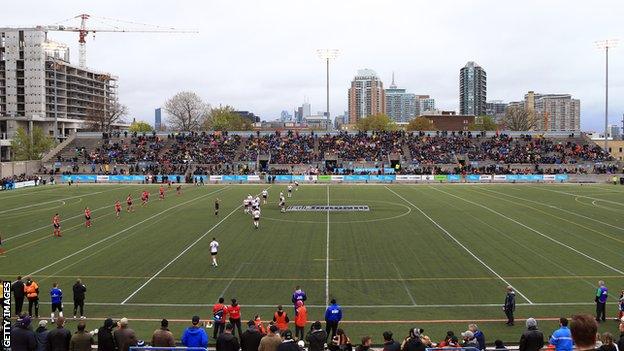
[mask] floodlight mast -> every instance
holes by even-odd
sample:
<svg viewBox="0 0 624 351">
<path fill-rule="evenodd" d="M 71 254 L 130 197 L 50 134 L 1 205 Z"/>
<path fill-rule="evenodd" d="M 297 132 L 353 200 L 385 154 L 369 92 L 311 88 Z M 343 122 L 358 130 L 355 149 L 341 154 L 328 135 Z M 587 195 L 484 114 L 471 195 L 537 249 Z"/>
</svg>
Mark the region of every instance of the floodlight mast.
<svg viewBox="0 0 624 351">
<path fill-rule="evenodd" d="M 339 49 L 318 49 L 317 52 L 318 57 L 326 61 L 326 109 L 327 127 L 327 131 L 332 131 L 332 125 L 330 117 L 329 87 L 330 77 L 330 60 L 333 60 L 337 58 L 339 54 Z"/>
<path fill-rule="evenodd" d="M 609 57 L 609 49 L 617 46 L 619 39 L 608 39 L 606 40 L 596 41 L 595 43 L 596 47 L 600 49 L 604 49 L 605 53 L 605 110 L 604 133 L 604 151 L 608 153 L 608 143 L 607 139 L 608 131 L 608 111 L 609 83 L 608 79 Z"/>
</svg>

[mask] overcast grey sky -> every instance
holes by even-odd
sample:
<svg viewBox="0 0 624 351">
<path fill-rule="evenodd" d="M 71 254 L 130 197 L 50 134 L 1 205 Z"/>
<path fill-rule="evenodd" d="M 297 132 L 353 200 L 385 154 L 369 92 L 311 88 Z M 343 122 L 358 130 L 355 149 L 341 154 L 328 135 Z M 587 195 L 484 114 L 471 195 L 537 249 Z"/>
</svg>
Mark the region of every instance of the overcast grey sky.
<svg viewBox="0 0 624 351">
<path fill-rule="evenodd" d="M 486 69 L 488 77 L 488 100 L 520 101 L 527 90 L 545 93 L 569 93 L 581 100 L 581 120 L 583 130 L 600 130 L 604 116 L 604 53 L 594 47 L 595 40 L 618 38 L 623 41 L 610 55 L 610 122 L 620 124 L 624 108 L 624 1 L 540 0 L 506 1 L 498 0 L 408 0 L 404 1 L 334 0 L 242 0 L 166 1 L 162 0 L 50 1 L 8 0 L 3 3 L 2 26 L 26 26 L 50 24 L 82 13 L 130 21 L 198 30 L 200 34 L 99 33 L 87 41 L 88 66 L 119 75 L 119 99 L 129 107 L 132 117 L 153 122 L 153 109 L 162 105 L 167 98 L 182 90 L 194 90 L 212 105 L 228 104 L 242 110 L 250 110 L 267 120 L 277 118 L 282 110 L 292 110 L 307 97 L 314 112 L 325 109 L 325 68 L 314 52 L 319 48 L 338 48 L 342 53 L 332 66 L 331 111 L 334 116 L 347 109 L 347 89 L 356 69 L 374 68 L 388 87 L 393 70 L 398 85 L 418 94 L 429 94 L 436 99 L 438 109 L 458 110 L 458 72 L 467 61 L 475 61 Z M 48 37 L 71 45 L 73 63 L 78 61 L 77 34 L 52 32 Z M 121 27 L 135 29 L 139 25 L 116 23 Z M 111 28 L 92 20 L 89 26 Z"/>
</svg>

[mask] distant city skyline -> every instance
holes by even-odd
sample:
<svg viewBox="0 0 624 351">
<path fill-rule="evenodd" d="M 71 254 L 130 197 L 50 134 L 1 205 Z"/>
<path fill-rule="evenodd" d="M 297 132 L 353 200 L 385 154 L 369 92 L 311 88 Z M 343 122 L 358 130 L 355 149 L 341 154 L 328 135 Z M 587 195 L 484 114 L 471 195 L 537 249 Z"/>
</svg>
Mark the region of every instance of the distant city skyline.
<svg viewBox="0 0 624 351">
<path fill-rule="evenodd" d="M 400 86 L 416 94 L 425 93 L 435 97 L 438 110 L 459 110 L 457 70 L 468 61 L 476 61 L 488 71 L 487 100 L 518 101 L 529 90 L 553 94 L 568 94 L 581 101 L 581 129 L 603 131 L 604 105 L 604 52 L 594 48 L 594 41 L 615 38 L 624 39 L 624 29 L 621 25 L 624 3 L 616 0 L 605 0 L 598 5 L 587 2 L 556 0 L 546 2 L 534 0 L 501 3 L 494 0 L 477 0 L 465 2 L 443 0 L 427 4 L 427 15 L 414 20 L 413 14 L 423 8 L 419 1 L 399 0 L 392 7 L 370 0 L 296 2 L 281 0 L 266 3 L 244 0 L 237 2 L 219 0 L 172 8 L 170 2 L 161 0 L 131 2 L 114 0 L 103 3 L 88 3 L 65 0 L 50 2 L 26 0 L 22 2 L 9 2 L 3 5 L 4 26 L 31 26 L 52 24 L 82 12 L 131 22 L 198 30 L 200 34 L 97 33 L 95 41 L 91 35 L 87 38 L 88 66 L 99 71 L 110 72 L 119 77 L 119 101 L 129 107 L 128 121 L 135 118 L 153 123 L 154 109 L 176 93 L 185 90 L 195 91 L 211 105 L 230 105 L 240 110 L 252 111 L 266 120 L 278 119 L 282 110 L 292 111 L 306 95 L 315 110 L 324 110 L 325 94 L 325 66 L 316 56 L 317 48 L 338 48 L 342 54 L 331 65 L 331 117 L 339 116 L 347 107 L 346 91 L 355 71 L 363 66 L 375 69 L 383 82 L 389 82 L 392 70 L 401 77 Z M 610 124 L 620 124 L 624 106 L 624 50 L 623 45 L 610 51 Z M 76 33 L 52 32 L 50 38 L 67 44 L 77 65 L 78 46 Z M 301 25 L 290 26 L 286 31 L 273 24 L 296 15 Z M 554 18 L 566 18 L 555 26 L 543 26 Z M 234 16 L 242 26 L 227 27 Z M 405 45 L 418 35 L 418 45 Z M 465 18 L 471 18 L 471 25 L 465 25 Z M 121 27 L 137 28 L 122 22 Z"/>
</svg>

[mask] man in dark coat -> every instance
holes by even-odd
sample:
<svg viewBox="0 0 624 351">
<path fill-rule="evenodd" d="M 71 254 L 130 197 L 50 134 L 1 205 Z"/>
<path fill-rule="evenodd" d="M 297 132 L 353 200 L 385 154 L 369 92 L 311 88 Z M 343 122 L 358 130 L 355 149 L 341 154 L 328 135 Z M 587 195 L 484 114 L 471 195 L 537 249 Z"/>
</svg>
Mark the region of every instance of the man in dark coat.
<svg viewBox="0 0 624 351">
<path fill-rule="evenodd" d="M 508 286 L 506 289 L 507 291 L 503 309 L 507 318 L 507 323 L 505 323 L 509 326 L 513 326 L 514 324 L 515 299 L 515 293 L 512 286 Z"/>
<path fill-rule="evenodd" d="M 624 321 L 620 321 L 619 328 L 620 334 L 620 338 L 617 343 L 619 351 L 620 350 L 624 350 Z"/>
<path fill-rule="evenodd" d="M 64 328 L 65 322 L 65 317 L 58 317 L 56 321 L 57 327 L 49 332 L 48 337 L 48 351 L 69 351 L 70 342 L 72 335 L 70 331 Z"/>
<path fill-rule="evenodd" d="M 25 294 L 24 291 L 24 284 L 21 276 L 17 276 L 17 280 L 11 284 L 11 288 L 15 301 L 15 315 L 19 316 L 22 312 Z"/>
<path fill-rule="evenodd" d="M 114 337 L 113 336 L 113 329 L 115 325 L 114 321 L 110 318 L 107 318 L 105 321 L 103 326 L 98 329 L 97 337 L 98 351 L 116 351 L 117 349 Z"/>
<path fill-rule="evenodd" d="M 249 320 L 247 323 L 248 327 L 246 331 L 241 334 L 240 346 L 242 351 L 257 351 L 262 338 L 262 334 L 258 330 L 253 320 Z"/>
<path fill-rule="evenodd" d="M 43 319 L 39 321 L 39 325 L 37 329 L 35 331 L 35 335 L 37 342 L 37 351 L 48 351 L 47 339 L 49 331 L 46 327 L 47 325 L 47 320 Z"/>
<path fill-rule="evenodd" d="M 233 325 L 229 322 L 225 324 L 224 332 L 217 337 L 216 344 L 216 351 L 239 351 L 240 347 L 238 340 L 232 333 L 233 329 Z"/>
<path fill-rule="evenodd" d="M 283 331 L 282 334 L 282 340 L 281 344 L 278 345 L 277 350 L 278 351 L 301 351 L 301 350 L 297 343 L 293 338 L 292 333 L 291 331 L 287 329 L 287 330 Z"/>
<path fill-rule="evenodd" d="M 537 321 L 533 318 L 527 318 L 526 325 L 527 329 L 522 335 L 520 341 L 519 347 L 519 351 L 538 351 L 542 349 L 544 345 L 544 336 L 542 332 L 538 330 L 537 325 Z"/>
<path fill-rule="evenodd" d="M 385 331 L 383 334 L 384 341 L 383 346 L 383 351 L 400 351 L 401 347 L 401 345 L 393 339 L 393 333 L 390 331 Z"/>
<path fill-rule="evenodd" d="M 309 344 L 309 351 L 324 351 L 324 344 L 326 343 L 328 335 L 326 331 L 322 329 L 321 321 L 315 321 L 312 325 L 310 332 L 306 335 L 306 340 Z"/>
<path fill-rule="evenodd" d="M 84 319 L 84 308 L 85 294 L 87 290 L 85 285 L 82 283 L 81 279 L 77 279 L 76 283 L 73 286 L 73 294 L 74 306 L 73 315 L 75 320 L 78 310 L 80 311 L 80 317 Z"/>
<path fill-rule="evenodd" d="M 24 314 L 21 314 L 18 318 L 17 323 L 13 327 L 11 331 L 11 351 L 35 351 L 37 347 L 37 341 L 36 343 L 35 333 L 30 329 L 31 317 Z"/>
</svg>

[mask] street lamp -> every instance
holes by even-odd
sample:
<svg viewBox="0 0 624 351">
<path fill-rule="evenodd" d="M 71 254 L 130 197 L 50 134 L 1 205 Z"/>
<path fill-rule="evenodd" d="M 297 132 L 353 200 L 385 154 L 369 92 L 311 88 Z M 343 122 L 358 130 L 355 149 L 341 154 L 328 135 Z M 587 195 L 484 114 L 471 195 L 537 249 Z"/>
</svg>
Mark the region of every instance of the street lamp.
<svg viewBox="0 0 624 351">
<path fill-rule="evenodd" d="M 596 41 L 595 44 L 597 48 L 605 50 L 605 113 L 604 136 L 604 151 L 607 152 L 608 150 L 607 133 L 608 135 L 608 82 L 609 52 L 609 48 L 613 48 L 617 46 L 618 42 L 618 39 L 608 39 L 606 40 Z"/>
<path fill-rule="evenodd" d="M 331 132 L 332 124 L 330 118 L 329 92 L 329 70 L 330 60 L 336 59 L 339 54 L 339 49 L 318 49 L 317 52 L 318 57 L 326 61 L 326 108 L 327 126 L 327 130 Z"/>
</svg>

